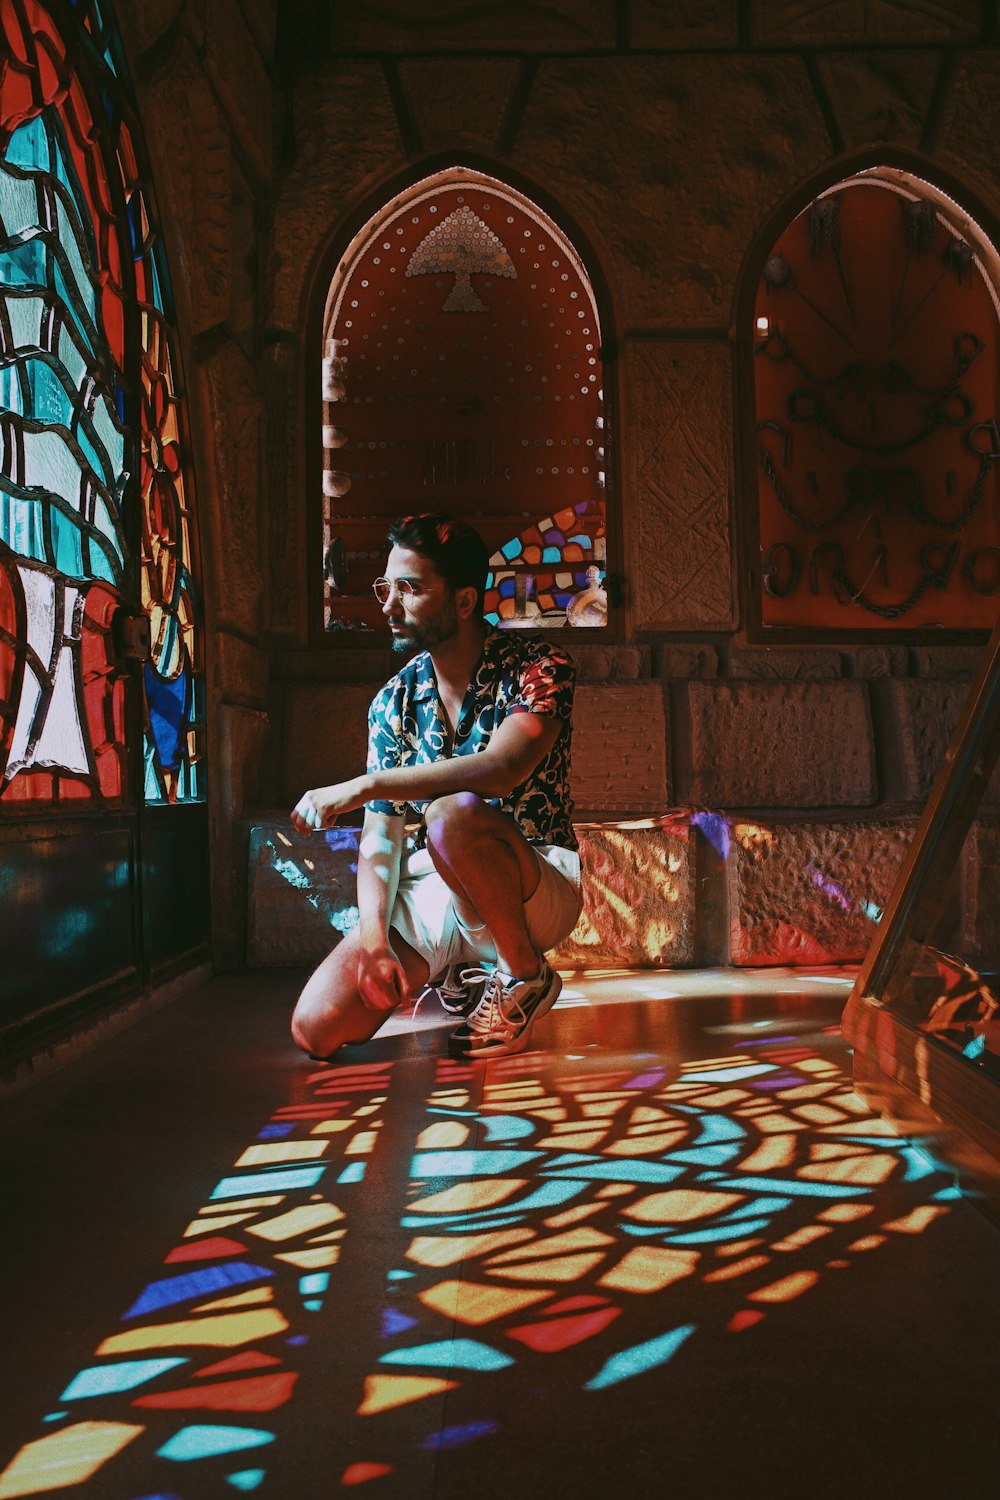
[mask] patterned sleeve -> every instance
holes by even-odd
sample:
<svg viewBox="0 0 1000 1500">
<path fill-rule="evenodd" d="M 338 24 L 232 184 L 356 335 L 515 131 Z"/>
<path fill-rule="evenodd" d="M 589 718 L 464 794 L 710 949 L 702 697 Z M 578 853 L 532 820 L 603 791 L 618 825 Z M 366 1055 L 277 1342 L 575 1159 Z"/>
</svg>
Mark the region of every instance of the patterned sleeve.
<svg viewBox="0 0 1000 1500">
<path fill-rule="evenodd" d="M 396 767 L 400 764 L 399 719 L 399 708 L 390 685 L 386 685 L 370 704 L 368 719 L 368 736 L 367 769 L 369 773 Z M 384 800 L 374 800 L 365 804 L 369 810 L 391 816 L 401 816 L 406 813 L 408 804 Z"/>
<path fill-rule="evenodd" d="M 550 716 L 569 721 L 572 716 L 575 676 L 575 666 L 566 653 L 559 648 L 540 642 L 539 651 L 522 664 L 519 675 L 517 698 L 510 706 L 509 712 L 528 712 L 541 716 Z"/>
</svg>

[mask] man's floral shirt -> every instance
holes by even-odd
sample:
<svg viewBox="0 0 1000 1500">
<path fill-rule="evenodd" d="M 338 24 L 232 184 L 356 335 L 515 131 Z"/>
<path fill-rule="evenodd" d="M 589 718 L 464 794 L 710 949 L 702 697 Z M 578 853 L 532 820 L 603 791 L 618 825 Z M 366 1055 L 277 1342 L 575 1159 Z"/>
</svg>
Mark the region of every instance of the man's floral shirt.
<svg viewBox="0 0 1000 1500">
<path fill-rule="evenodd" d="M 566 653 L 542 640 L 526 639 L 515 631 L 490 630 L 463 702 L 451 755 L 472 755 L 486 748 L 495 729 L 511 714 L 525 712 L 562 719 L 565 725 L 548 755 L 525 782 L 506 797 L 487 799 L 489 803 L 512 816 L 528 840 L 574 849 L 578 846 L 571 822 L 572 802 L 569 793 L 571 726 L 575 668 Z M 448 759 L 446 722 L 430 655 L 423 651 L 404 666 L 375 697 L 369 711 L 368 772 Z M 379 800 L 368 803 L 369 809 L 389 815 L 404 815 L 410 807 L 422 817 L 428 801 L 405 803 Z M 422 822 L 415 842 L 420 848 L 426 839 Z"/>
</svg>

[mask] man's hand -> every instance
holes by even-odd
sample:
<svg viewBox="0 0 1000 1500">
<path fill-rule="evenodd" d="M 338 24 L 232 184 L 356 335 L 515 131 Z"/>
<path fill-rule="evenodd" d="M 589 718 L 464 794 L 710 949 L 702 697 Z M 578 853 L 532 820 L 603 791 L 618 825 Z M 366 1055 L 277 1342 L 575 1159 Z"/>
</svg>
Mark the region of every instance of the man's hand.
<svg viewBox="0 0 1000 1500">
<path fill-rule="evenodd" d="M 358 968 L 358 988 L 363 1003 L 371 1010 L 383 1013 L 389 1012 L 409 998 L 409 986 L 404 969 L 387 939 L 383 939 L 370 946 L 363 942 Z"/>
<path fill-rule="evenodd" d="M 366 799 L 362 778 L 355 778 L 345 782 L 307 791 L 301 798 L 291 814 L 291 821 L 298 832 L 305 833 L 332 827 L 340 815 L 354 810 L 363 805 Z"/>
</svg>

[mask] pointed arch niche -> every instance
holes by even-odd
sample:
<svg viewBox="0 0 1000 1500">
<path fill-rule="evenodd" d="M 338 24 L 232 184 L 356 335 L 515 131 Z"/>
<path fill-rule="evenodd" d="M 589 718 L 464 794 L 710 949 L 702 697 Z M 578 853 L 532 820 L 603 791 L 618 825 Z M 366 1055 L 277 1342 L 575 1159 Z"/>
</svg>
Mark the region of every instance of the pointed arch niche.
<svg viewBox="0 0 1000 1500">
<path fill-rule="evenodd" d="M 600 322 L 594 292 L 582 260 L 560 229 L 532 202 L 505 184 L 474 170 L 453 168 L 426 178 L 394 198 L 359 231 L 338 266 L 327 295 L 323 322 L 322 527 L 325 631 L 376 632 L 383 622 L 370 585 L 384 565 L 386 527 L 402 514 L 433 509 L 449 510 L 478 528 L 492 553 L 485 612 L 490 622 L 516 627 L 606 624 L 605 436 Z"/>
<path fill-rule="evenodd" d="M 783 230 L 764 259 L 754 304 L 753 361 L 758 470 L 756 556 L 750 570 L 760 577 L 759 622 L 764 633 L 787 630 L 852 636 L 856 633 L 991 629 L 1000 603 L 1000 433 L 998 429 L 998 256 L 987 235 L 953 199 L 908 171 L 879 167 L 851 176 L 818 197 Z"/>
</svg>

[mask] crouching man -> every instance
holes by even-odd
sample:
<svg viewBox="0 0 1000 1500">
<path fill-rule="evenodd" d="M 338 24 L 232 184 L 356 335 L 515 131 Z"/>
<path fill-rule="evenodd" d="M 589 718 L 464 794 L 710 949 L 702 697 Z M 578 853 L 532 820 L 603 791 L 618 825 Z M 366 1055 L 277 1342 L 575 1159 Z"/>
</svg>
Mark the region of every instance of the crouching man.
<svg viewBox="0 0 1000 1500">
<path fill-rule="evenodd" d="M 463 1019 L 448 1043 L 453 1055 L 468 1058 L 504 1057 L 527 1047 L 534 1024 L 555 1003 L 562 982 L 544 956 L 570 933 L 581 910 L 580 869 L 568 790 L 574 669 L 566 653 L 542 641 L 488 628 L 482 614 L 489 552 L 474 529 L 440 513 L 408 517 L 390 529 L 387 571 L 374 585 L 398 653 L 417 653 L 382 689 L 370 706 L 367 774 L 304 794 L 291 816 L 300 833 L 330 827 L 340 815 L 365 806 L 358 870 L 359 924 L 317 968 L 299 998 L 292 1020 L 294 1041 L 314 1058 L 328 1059 L 342 1043 L 368 1040 L 397 1006 L 432 986 L 446 1009 Z M 405 820 L 422 820 L 412 843 L 404 834 Z"/>
</svg>

